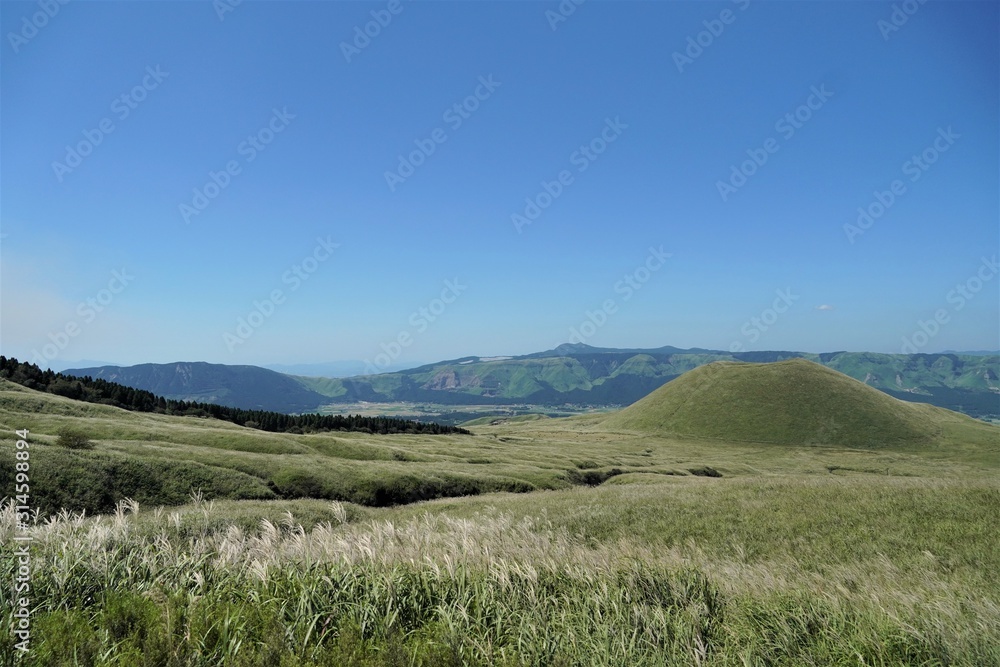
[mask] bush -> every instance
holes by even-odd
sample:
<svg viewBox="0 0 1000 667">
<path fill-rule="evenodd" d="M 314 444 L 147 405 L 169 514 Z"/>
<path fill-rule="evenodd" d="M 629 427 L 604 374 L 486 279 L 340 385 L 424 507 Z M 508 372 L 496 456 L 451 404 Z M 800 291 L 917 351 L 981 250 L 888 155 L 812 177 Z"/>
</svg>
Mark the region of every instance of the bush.
<svg viewBox="0 0 1000 667">
<path fill-rule="evenodd" d="M 67 428 L 60 431 L 57 442 L 58 445 L 69 449 L 93 449 L 94 445 L 86 435 L 82 432 L 74 429 Z"/>
<path fill-rule="evenodd" d="M 709 466 L 700 466 L 702 467 L 690 468 L 688 470 L 692 475 L 699 476 L 717 478 L 723 477 L 722 473 Z"/>
</svg>

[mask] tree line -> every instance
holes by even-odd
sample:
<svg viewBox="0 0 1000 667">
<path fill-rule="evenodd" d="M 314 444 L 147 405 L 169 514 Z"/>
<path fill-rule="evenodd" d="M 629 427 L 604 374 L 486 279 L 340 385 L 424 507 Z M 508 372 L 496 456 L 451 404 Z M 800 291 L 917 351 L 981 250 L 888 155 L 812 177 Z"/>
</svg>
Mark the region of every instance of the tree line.
<svg viewBox="0 0 1000 667">
<path fill-rule="evenodd" d="M 31 389 L 86 402 L 108 405 L 132 411 L 182 416 L 210 417 L 247 427 L 272 432 L 305 433 L 332 431 L 355 431 L 377 434 L 411 433 L 416 434 L 471 434 L 468 430 L 458 427 L 391 417 L 375 417 L 308 414 L 293 415 L 265 410 L 250 410 L 214 404 L 168 399 L 148 391 L 86 376 L 81 378 L 41 369 L 37 365 L 0 355 L 0 377 Z"/>
</svg>

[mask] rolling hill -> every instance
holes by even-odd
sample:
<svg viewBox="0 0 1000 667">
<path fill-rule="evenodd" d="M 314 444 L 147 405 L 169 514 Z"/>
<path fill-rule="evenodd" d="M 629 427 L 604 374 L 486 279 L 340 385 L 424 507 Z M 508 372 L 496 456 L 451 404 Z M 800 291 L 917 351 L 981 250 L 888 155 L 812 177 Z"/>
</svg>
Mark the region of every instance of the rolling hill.
<svg viewBox="0 0 1000 667">
<path fill-rule="evenodd" d="M 101 654 L 123 665 L 184 663 L 201 665 L 576 664 L 582 665 L 841 664 L 998 664 L 996 610 L 1000 541 L 995 526 L 1000 429 L 932 407 L 903 404 L 813 363 L 795 359 L 770 365 L 723 362 L 698 368 L 621 413 L 642 431 L 608 431 L 601 414 L 480 426 L 472 436 L 268 433 L 209 418 L 134 412 L 40 392 L 0 378 L 0 497 L 37 508 L 38 517 L 9 504 L 2 511 L 8 543 L 31 536 L 31 643 L 36 665 L 96 664 Z M 729 417 L 772 411 L 788 431 L 764 425 L 785 441 L 795 441 L 805 409 L 828 414 L 848 401 L 886 433 L 904 435 L 903 446 L 877 449 L 783 445 L 662 436 L 663 423 L 690 409 L 691 396 L 702 404 L 733 399 Z M 943 437 L 927 446 L 909 439 L 925 423 L 900 416 L 908 409 L 928 417 Z M 409 628 L 367 638 L 355 628 L 380 624 L 387 611 Z M 59 435 L 69 428 L 84 431 L 94 448 L 66 449 Z M 0 568 L 12 579 L 23 565 L 17 548 L 0 552 Z M 0 647 L 0 665 L 19 661 L 11 633 Z M 563 636 L 578 653 L 565 660 L 547 659 Z M 489 649 L 466 661 L 455 649 L 457 639 Z M 518 659 L 525 645 L 540 647 L 529 659 Z M 30 452 L 30 473 L 16 472 L 21 463 Z M 28 473 L 31 491 L 15 488 Z M 514 660 L 497 660 L 500 645 Z M 321 660 L 298 660 L 312 650 Z"/>
<path fill-rule="evenodd" d="M 687 373 L 625 409 L 606 418 L 603 423 L 606 428 L 628 430 L 663 436 L 708 438 L 732 442 L 755 442 L 788 445 L 828 445 L 873 449 L 927 445 L 938 440 L 946 428 L 988 429 L 993 438 L 1000 437 L 999 432 L 968 417 L 927 405 L 903 402 L 834 370 L 804 359 L 793 359 L 767 364 L 732 362 L 714 362 Z"/>
<path fill-rule="evenodd" d="M 317 498 L 380 506 L 498 491 L 525 491 L 597 485 L 617 476 L 640 475 L 659 477 L 758 475 L 760 471 L 816 474 L 834 469 L 866 471 L 891 466 L 897 475 L 945 460 L 955 471 L 999 464 L 1000 428 L 936 407 L 901 402 L 818 364 L 798 359 L 770 364 L 719 362 L 699 367 L 614 415 L 597 414 L 558 419 L 521 419 L 476 427 L 472 435 L 420 434 L 375 434 L 358 430 L 317 433 L 267 432 L 212 418 L 136 412 L 37 391 L 0 378 L 0 440 L 10 441 L 0 451 L 0 488 L 13 489 L 15 429 L 30 430 L 32 498 L 47 513 L 63 508 L 107 513 L 127 496 L 147 505 L 183 503 L 193 490 L 201 489 L 208 498 L 259 499 Z M 57 443 L 65 428 L 81 432 L 94 444 L 93 449 L 67 449 Z M 761 442 L 787 446 L 761 448 Z"/>
</svg>

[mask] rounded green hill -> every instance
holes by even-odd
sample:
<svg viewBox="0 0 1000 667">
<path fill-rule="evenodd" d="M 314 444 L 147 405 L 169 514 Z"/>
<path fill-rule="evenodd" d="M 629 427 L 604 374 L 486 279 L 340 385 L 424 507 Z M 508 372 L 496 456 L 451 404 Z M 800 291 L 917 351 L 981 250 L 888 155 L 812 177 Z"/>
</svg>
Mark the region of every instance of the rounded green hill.
<svg viewBox="0 0 1000 667">
<path fill-rule="evenodd" d="M 929 443 L 940 430 L 934 414 L 925 406 L 901 401 L 834 370 L 804 359 L 792 359 L 773 363 L 716 362 L 691 370 L 628 407 L 604 420 L 605 428 L 636 431 L 662 435 L 685 436 L 733 441 L 799 445 L 817 444 L 854 447 L 874 447 Z"/>
</svg>

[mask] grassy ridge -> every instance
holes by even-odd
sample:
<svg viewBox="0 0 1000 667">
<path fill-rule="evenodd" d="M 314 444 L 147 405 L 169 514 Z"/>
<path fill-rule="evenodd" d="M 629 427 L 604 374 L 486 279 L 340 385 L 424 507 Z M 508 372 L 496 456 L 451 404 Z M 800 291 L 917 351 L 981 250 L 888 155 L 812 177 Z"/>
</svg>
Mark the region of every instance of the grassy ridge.
<svg viewBox="0 0 1000 667">
<path fill-rule="evenodd" d="M 762 452 L 758 445 L 729 443 L 721 449 L 715 442 L 662 437 L 656 434 L 608 432 L 601 415 L 567 419 L 550 419 L 477 427 L 478 436 L 370 435 L 359 433 L 315 434 L 268 433 L 215 420 L 131 412 L 36 392 L 0 381 L 0 442 L 14 440 L 13 430 L 27 428 L 31 431 L 35 502 L 46 515 L 64 509 L 110 512 L 117 501 L 130 497 L 146 505 L 172 505 L 184 502 L 192 490 L 200 488 L 208 498 L 322 498 L 378 506 L 499 491 L 525 491 L 597 484 L 615 475 L 640 472 L 662 475 L 690 475 L 709 466 L 727 477 L 769 473 L 827 473 L 828 468 L 889 471 L 894 475 L 915 474 L 929 458 L 951 459 L 948 470 L 960 470 L 962 465 L 997 465 L 1000 460 L 998 429 L 984 424 L 969 428 L 966 417 L 943 412 L 933 414 L 942 437 L 932 445 L 911 450 L 897 446 L 874 453 L 855 449 L 784 447 Z M 67 425 L 81 429 L 97 444 L 93 451 L 69 451 L 55 445 L 57 433 Z M 13 489 L 13 448 L 0 447 L 0 498 Z"/>
<path fill-rule="evenodd" d="M 140 413 L 40 393 L 0 379 L 0 440 L 12 444 L 15 429 L 31 430 L 34 503 L 46 516 L 63 508 L 75 511 L 111 512 L 119 500 L 129 497 L 146 504 L 174 505 L 185 502 L 192 490 L 200 488 L 209 498 L 285 498 L 314 497 L 348 500 L 362 504 L 383 505 L 501 490 L 526 491 L 535 488 L 531 471 L 511 477 L 468 464 L 446 465 L 456 457 L 411 455 L 398 447 L 406 438 L 347 433 L 306 435 L 268 433 L 212 419 Z M 58 432 L 69 425 L 82 431 L 97 444 L 93 451 L 70 451 L 55 445 Z M 13 490 L 14 447 L 4 446 L 0 452 L 0 498 Z M 452 436 L 412 436 L 431 452 L 446 452 Z"/>
</svg>

